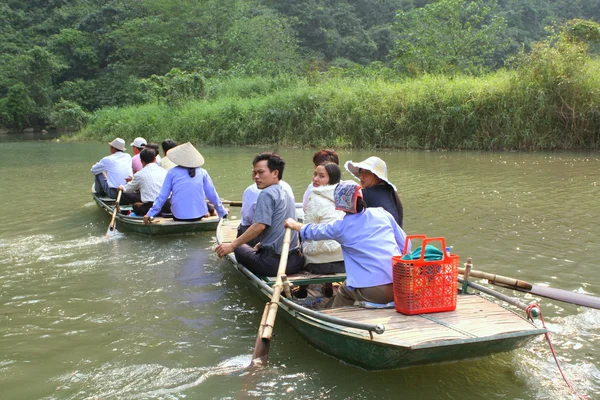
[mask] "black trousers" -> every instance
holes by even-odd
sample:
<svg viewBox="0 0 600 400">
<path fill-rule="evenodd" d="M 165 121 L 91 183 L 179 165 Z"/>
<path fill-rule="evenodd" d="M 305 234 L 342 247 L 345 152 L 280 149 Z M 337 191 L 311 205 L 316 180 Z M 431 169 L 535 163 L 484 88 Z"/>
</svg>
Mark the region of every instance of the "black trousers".
<svg viewBox="0 0 600 400">
<path fill-rule="evenodd" d="M 280 260 L 280 256 L 260 249 L 257 251 L 246 243 L 234 250 L 237 261 L 243 265 L 256 275 L 263 276 L 268 276 L 272 277 L 277 275 Z M 302 269 L 304 262 L 301 252 L 297 250 L 294 250 L 289 253 L 286 270 L 286 274 L 292 274 L 296 273 Z"/>
</svg>

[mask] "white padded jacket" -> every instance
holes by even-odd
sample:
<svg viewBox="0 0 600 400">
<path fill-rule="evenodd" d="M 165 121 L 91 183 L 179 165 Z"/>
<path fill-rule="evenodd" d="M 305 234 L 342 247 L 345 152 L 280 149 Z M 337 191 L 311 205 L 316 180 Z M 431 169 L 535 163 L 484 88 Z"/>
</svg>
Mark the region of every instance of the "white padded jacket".
<svg viewBox="0 0 600 400">
<path fill-rule="evenodd" d="M 315 187 L 309 197 L 304 218 L 304 223 L 326 224 L 343 218 L 345 214 L 343 211 L 335 210 L 334 198 L 333 196 L 336 185 L 326 185 L 324 186 Z M 343 261 L 343 257 L 340 243 L 333 240 L 323 240 L 321 241 L 304 241 L 302 247 L 305 260 L 305 264 L 318 264 L 339 261 Z"/>
</svg>

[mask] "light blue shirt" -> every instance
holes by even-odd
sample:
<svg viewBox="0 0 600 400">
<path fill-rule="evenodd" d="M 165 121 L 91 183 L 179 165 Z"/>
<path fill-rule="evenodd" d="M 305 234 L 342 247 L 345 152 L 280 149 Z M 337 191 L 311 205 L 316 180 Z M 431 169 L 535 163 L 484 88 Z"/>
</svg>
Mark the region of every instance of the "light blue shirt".
<svg viewBox="0 0 600 400">
<path fill-rule="evenodd" d="M 195 219 L 203 216 L 208 212 L 208 208 L 205 199 L 206 198 L 214 205 L 218 215 L 221 218 L 228 213 L 223 206 L 210 177 L 204 169 L 200 168 L 196 168 L 196 175 L 192 178 L 189 176 L 188 169 L 180 166 L 172 168 L 168 171 L 159 195 L 155 200 L 153 206 L 149 211 L 147 215 L 153 217 L 159 213 L 165 202 L 171 194 L 171 210 L 174 216 L 179 219 Z"/>
<path fill-rule="evenodd" d="M 347 276 L 346 286 L 350 289 L 372 287 L 392 283 L 392 256 L 403 255 L 406 234 L 398 225 L 390 213 L 381 208 L 368 208 L 357 214 L 346 214 L 343 219 L 326 224 L 308 224 L 303 226 L 300 233 L 302 238 L 306 240 L 318 240 L 333 239 L 341 244 Z"/>
<path fill-rule="evenodd" d="M 92 166 L 91 170 L 92 174 L 97 175 L 106 171 L 107 177 L 107 183 L 110 188 L 117 188 L 121 185 L 125 185 L 127 183 L 125 179 L 129 176 L 133 175 L 132 166 L 132 157 L 128 154 L 120 151 L 103 158 L 98 162 Z"/>
</svg>

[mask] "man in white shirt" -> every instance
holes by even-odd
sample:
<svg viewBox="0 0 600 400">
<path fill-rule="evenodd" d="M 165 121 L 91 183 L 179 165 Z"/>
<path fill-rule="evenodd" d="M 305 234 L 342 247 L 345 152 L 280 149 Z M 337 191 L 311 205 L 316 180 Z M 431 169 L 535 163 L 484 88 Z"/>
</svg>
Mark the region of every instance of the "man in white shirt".
<svg viewBox="0 0 600 400">
<path fill-rule="evenodd" d="M 109 143 L 111 155 L 105 157 L 91 167 L 91 171 L 95 178 L 94 190 L 100 196 L 105 195 L 111 198 L 116 198 L 118 191 L 118 187 L 126 183 L 126 178 L 132 174 L 131 156 L 124 152 L 125 148 L 125 141 L 119 137 Z"/>
<path fill-rule="evenodd" d="M 145 148 L 140 153 L 140 157 L 143 167 L 139 172 L 135 173 L 132 180 L 125 185 L 118 187 L 123 190 L 120 204 L 132 204 L 134 212 L 139 216 L 143 216 L 152 208 L 154 201 L 159 194 L 163 184 L 167 171 L 165 170 L 156 163 L 156 151 L 150 148 Z M 170 204 L 168 199 L 160 212 L 170 212 Z"/>
</svg>

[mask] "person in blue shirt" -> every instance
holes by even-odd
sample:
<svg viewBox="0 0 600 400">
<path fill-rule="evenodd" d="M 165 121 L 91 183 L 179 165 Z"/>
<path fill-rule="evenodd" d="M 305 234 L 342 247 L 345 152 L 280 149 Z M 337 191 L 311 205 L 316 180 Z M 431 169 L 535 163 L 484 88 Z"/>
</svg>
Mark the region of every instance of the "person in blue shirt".
<svg viewBox="0 0 600 400">
<path fill-rule="evenodd" d="M 385 304 L 394 300 L 392 284 L 392 257 L 403 254 L 406 236 L 391 214 L 382 208 L 367 208 L 363 200 L 360 185 L 350 181 L 342 181 L 337 186 L 334 193 L 334 202 L 337 210 L 341 210 L 346 213 L 343 219 L 326 224 L 310 224 L 304 225 L 290 218 L 285 221 L 284 226 L 300 232 L 300 237 L 304 240 L 320 240 L 333 239 L 341 244 L 346 269 L 347 279 L 340 287 L 332 303 L 332 308 L 353 305 L 357 301 L 364 301 Z"/>
<path fill-rule="evenodd" d="M 168 171 L 159 194 L 155 200 L 152 207 L 144 217 L 144 224 L 150 224 L 152 218 L 159 214 L 167 199 L 171 196 L 171 210 L 174 220 L 183 221 L 198 221 L 207 215 L 209 211 L 205 198 L 214 204 L 218 217 L 223 218 L 229 213 L 223 206 L 212 181 L 206 170 L 200 168 L 204 163 L 204 158 L 192 144 L 188 142 L 169 150 L 169 159 L 178 165 Z"/>
</svg>

